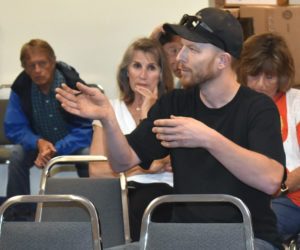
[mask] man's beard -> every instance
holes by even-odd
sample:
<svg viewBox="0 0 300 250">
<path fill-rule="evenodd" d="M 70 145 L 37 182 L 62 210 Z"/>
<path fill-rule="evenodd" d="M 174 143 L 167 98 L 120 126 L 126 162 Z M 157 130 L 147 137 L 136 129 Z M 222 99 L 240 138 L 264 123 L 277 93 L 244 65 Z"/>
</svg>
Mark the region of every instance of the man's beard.
<svg viewBox="0 0 300 250">
<path fill-rule="evenodd" d="M 196 86 L 200 86 L 200 87 L 206 83 L 218 77 L 219 75 L 219 73 L 213 70 L 211 69 L 213 68 L 208 68 L 208 70 L 204 73 L 205 72 L 201 72 L 197 74 L 191 74 L 191 77 L 184 77 L 184 76 L 180 78 L 180 82 L 184 89 L 192 88 L 192 87 Z"/>
<path fill-rule="evenodd" d="M 207 67 L 205 70 L 201 69 L 200 73 L 199 71 L 193 74 L 193 72 L 189 69 L 191 73 L 190 72 L 190 77 L 186 77 L 182 76 L 180 79 L 181 84 L 185 90 L 186 89 L 191 88 L 195 86 L 200 86 L 200 87 L 206 83 L 218 77 L 219 76 L 219 72 L 215 71 L 213 65 L 213 61 L 211 61 L 207 66 Z M 187 69 L 189 68 L 184 68 Z"/>
</svg>

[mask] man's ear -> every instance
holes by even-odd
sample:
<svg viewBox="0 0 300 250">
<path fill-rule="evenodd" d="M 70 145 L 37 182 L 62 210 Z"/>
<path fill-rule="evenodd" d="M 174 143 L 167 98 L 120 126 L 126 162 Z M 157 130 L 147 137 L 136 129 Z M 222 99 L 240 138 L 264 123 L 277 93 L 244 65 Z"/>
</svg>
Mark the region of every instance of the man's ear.
<svg viewBox="0 0 300 250">
<path fill-rule="evenodd" d="M 222 69 L 226 67 L 230 66 L 231 62 L 231 55 L 229 53 L 225 52 L 224 52 L 220 54 L 219 57 L 219 63 L 218 65 L 220 69 Z"/>
</svg>

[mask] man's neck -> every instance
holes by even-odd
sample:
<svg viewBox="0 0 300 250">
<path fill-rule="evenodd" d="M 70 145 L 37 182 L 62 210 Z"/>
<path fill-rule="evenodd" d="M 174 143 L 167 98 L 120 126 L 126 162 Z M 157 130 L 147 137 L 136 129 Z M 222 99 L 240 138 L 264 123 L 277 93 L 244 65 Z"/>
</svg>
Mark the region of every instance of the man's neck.
<svg viewBox="0 0 300 250">
<path fill-rule="evenodd" d="M 55 73 L 53 72 L 52 76 L 48 83 L 41 85 L 38 86 L 40 90 L 44 95 L 48 95 L 49 93 L 54 80 Z"/>
<path fill-rule="evenodd" d="M 240 86 L 240 84 L 235 80 L 235 76 L 233 75 L 228 75 L 226 78 L 223 74 L 221 76 L 209 82 L 208 82 L 201 86 L 200 91 L 200 97 L 203 103 L 209 108 L 220 108 L 224 106 L 230 102 L 235 96 Z"/>
<path fill-rule="evenodd" d="M 51 84 L 49 85 L 48 83 L 47 85 L 39 86 L 40 91 L 45 95 L 48 95 L 51 88 Z"/>
</svg>

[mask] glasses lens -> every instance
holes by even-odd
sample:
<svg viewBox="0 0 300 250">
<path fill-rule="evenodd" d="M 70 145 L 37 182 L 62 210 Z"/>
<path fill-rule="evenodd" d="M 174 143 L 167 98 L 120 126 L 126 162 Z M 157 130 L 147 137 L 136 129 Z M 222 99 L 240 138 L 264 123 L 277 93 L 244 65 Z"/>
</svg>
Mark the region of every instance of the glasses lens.
<svg viewBox="0 0 300 250">
<path fill-rule="evenodd" d="M 198 25 L 200 23 L 201 19 L 196 16 L 190 16 L 186 14 L 182 17 L 182 18 L 180 22 L 180 25 L 186 26 L 186 27 L 191 29 L 191 28 L 195 29 Z"/>
<path fill-rule="evenodd" d="M 185 25 L 188 19 L 188 15 L 186 13 L 182 18 L 179 24 L 181 25 Z"/>
</svg>

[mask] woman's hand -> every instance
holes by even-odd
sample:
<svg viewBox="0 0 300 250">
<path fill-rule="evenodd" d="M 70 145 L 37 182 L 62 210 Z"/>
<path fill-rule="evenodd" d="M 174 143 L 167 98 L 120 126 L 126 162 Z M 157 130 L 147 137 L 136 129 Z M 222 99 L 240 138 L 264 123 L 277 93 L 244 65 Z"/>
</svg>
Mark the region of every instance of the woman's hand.
<svg viewBox="0 0 300 250">
<path fill-rule="evenodd" d="M 151 40 L 152 39 L 159 40 L 160 36 L 165 33 L 164 29 L 163 28 L 163 24 L 162 24 L 158 26 L 154 28 L 154 29 L 150 35 Z"/>
<path fill-rule="evenodd" d="M 153 105 L 156 101 L 158 97 L 158 89 L 157 85 L 153 91 L 153 92 L 147 88 L 136 86 L 135 90 L 144 97 L 144 100 L 141 106 L 141 119 L 143 119 L 147 117 L 147 114 L 149 110 Z"/>
<path fill-rule="evenodd" d="M 172 171 L 171 160 L 170 162 L 170 157 L 168 154 L 168 156 L 162 159 L 157 160 L 153 161 L 150 167 L 147 171 L 149 173 L 155 173 L 166 172 L 170 172 Z"/>
</svg>

